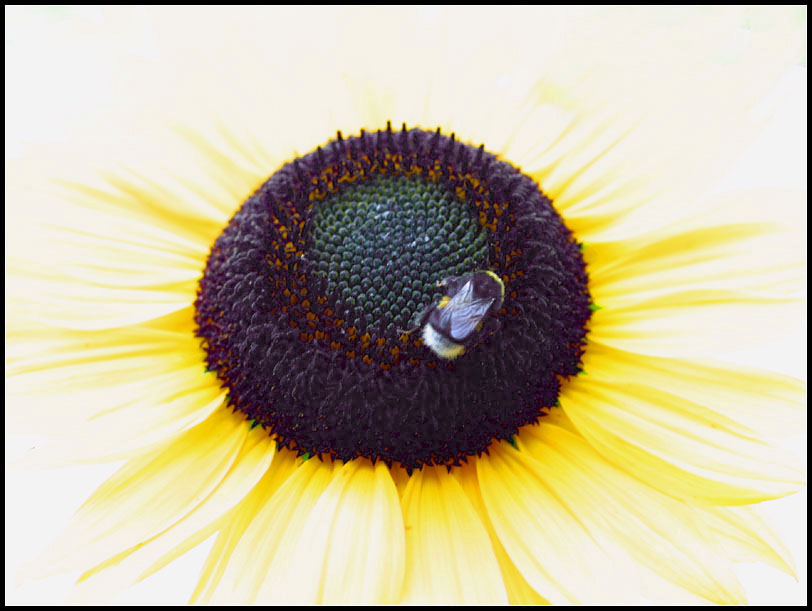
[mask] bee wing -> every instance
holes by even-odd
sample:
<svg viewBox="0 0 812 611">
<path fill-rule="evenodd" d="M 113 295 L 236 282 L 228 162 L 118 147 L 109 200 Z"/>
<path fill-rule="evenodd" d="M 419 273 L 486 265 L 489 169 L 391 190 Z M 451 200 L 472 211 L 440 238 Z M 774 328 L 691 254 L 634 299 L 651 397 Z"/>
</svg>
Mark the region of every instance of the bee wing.
<svg viewBox="0 0 812 611">
<path fill-rule="evenodd" d="M 457 340 L 463 340 L 469 336 L 487 313 L 494 301 L 493 297 L 492 298 L 476 299 L 465 302 L 460 302 L 455 305 L 453 299 L 443 311 L 441 315 L 448 316 L 448 327 L 451 337 Z"/>
</svg>

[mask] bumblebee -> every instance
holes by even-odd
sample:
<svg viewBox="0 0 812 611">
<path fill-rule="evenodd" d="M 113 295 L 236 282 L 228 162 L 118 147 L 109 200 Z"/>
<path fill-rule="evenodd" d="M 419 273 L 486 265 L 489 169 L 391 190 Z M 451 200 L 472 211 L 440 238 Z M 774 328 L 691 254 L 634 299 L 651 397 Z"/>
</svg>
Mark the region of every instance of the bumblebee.
<svg viewBox="0 0 812 611">
<path fill-rule="evenodd" d="M 445 294 L 437 303 L 430 306 L 422 313 L 417 326 L 409 332 L 422 328 L 422 337 L 425 344 L 440 358 L 451 360 L 463 354 L 497 329 L 499 325 L 495 318 L 487 318 L 501 307 L 504 297 L 504 283 L 493 271 L 478 271 L 459 277 L 449 277 L 437 285 L 445 288 Z"/>
</svg>

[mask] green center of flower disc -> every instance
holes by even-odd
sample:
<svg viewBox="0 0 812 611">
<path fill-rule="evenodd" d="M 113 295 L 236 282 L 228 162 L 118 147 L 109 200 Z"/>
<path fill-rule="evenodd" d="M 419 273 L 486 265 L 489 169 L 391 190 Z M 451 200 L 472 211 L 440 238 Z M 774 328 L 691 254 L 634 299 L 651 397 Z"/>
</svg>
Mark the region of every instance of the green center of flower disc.
<svg viewBox="0 0 812 611">
<path fill-rule="evenodd" d="M 208 365 L 228 389 L 230 405 L 273 435 L 281 446 L 324 459 L 350 460 L 359 457 L 400 464 L 409 469 L 436 464 L 455 465 L 485 451 L 494 440 L 510 440 L 520 427 L 537 421 L 558 399 L 561 380 L 579 372 L 591 302 L 581 248 L 534 180 L 492 154 L 443 135 L 404 127 L 335 141 L 281 167 L 242 205 L 212 247 L 196 300 L 197 335 L 202 339 Z"/>
<path fill-rule="evenodd" d="M 349 319 L 352 325 L 362 330 L 380 327 L 384 334 L 394 334 L 397 329 L 408 329 L 414 326 L 414 317 L 437 297 L 437 282 L 480 268 L 487 259 L 488 251 L 487 229 L 479 225 L 472 213 L 455 195 L 439 184 L 416 176 L 378 176 L 370 179 L 356 182 L 339 192 L 328 196 L 313 208 L 311 239 L 307 254 L 315 275 L 327 278 L 326 292 L 337 296 L 351 311 Z"/>
</svg>

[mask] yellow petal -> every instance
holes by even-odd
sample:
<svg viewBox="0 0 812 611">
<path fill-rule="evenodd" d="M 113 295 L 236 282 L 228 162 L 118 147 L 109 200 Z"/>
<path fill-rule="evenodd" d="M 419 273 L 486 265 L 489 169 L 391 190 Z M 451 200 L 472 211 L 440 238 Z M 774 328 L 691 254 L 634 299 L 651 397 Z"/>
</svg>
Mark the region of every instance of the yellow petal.
<svg viewBox="0 0 812 611">
<path fill-rule="evenodd" d="M 770 437 L 782 437 L 795 434 L 804 422 L 805 383 L 791 377 L 741 366 L 712 361 L 655 357 L 627 352 L 591 341 L 583 357 L 582 367 L 589 376 L 582 381 L 587 386 L 591 380 L 605 381 L 622 387 L 630 381 L 661 390 L 687 400 L 685 406 L 695 405 L 694 416 L 704 421 L 710 421 L 712 426 L 725 428 L 733 432 L 745 433 L 742 424 L 753 434 Z"/>
<path fill-rule="evenodd" d="M 201 162 L 198 168 L 189 175 L 184 174 L 184 184 L 190 189 L 196 190 L 201 200 L 212 202 L 225 214 L 231 215 L 248 194 L 254 193 L 267 178 L 270 170 L 280 167 L 284 163 L 284 159 L 272 156 L 253 136 L 250 141 L 243 141 L 227 129 L 222 128 L 215 134 L 203 135 L 181 124 L 174 127 L 188 145 L 191 153 Z M 210 182 L 215 181 L 223 192 L 218 198 L 219 190 L 213 195 Z"/>
<path fill-rule="evenodd" d="M 231 467 L 244 441 L 248 428 L 244 419 L 220 408 L 207 420 L 178 438 L 170 439 L 162 448 L 139 459 L 131 460 L 101 486 L 79 509 L 65 532 L 42 557 L 34 561 L 26 571 L 33 576 L 43 576 L 77 567 L 90 568 L 121 551 L 148 540 L 186 515 L 214 490 Z"/>
<path fill-rule="evenodd" d="M 564 504 L 548 485 L 544 473 L 528 456 L 502 444 L 491 446 L 490 455 L 477 460 L 477 472 L 484 502 L 495 531 L 511 559 L 531 587 L 552 603 L 615 602 L 635 599 L 638 590 L 633 571 L 628 569 L 624 551 L 612 543 L 607 547 L 601 536 L 595 538 L 577 518 L 572 508 Z"/>
<path fill-rule="evenodd" d="M 315 504 L 330 482 L 334 466 L 314 458 L 307 461 L 290 475 L 267 502 L 252 514 L 248 526 L 240 533 L 236 533 L 239 538 L 221 553 L 229 560 L 221 579 L 216 583 L 211 598 L 212 602 L 256 601 L 264 582 L 278 573 L 293 554 L 302 536 L 304 528 Z M 263 486 L 269 488 L 277 484 L 272 479 Z"/>
<path fill-rule="evenodd" d="M 802 320 L 803 304 L 797 301 L 761 296 L 757 294 L 719 289 L 691 289 L 652 296 L 638 297 L 634 295 L 613 298 L 598 305 L 603 308 L 593 313 L 590 323 L 589 339 L 624 350 L 662 356 L 710 356 L 722 350 L 733 350 L 762 343 L 765 336 L 780 337 L 790 332 L 797 332 L 797 321 Z"/>
<path fill-rule="evenodd" d="M 580 522 L 593 532 L 610 534 L 619 548 L 627 551 L 639 562 L 664 578 L 708 600 L 722 604 L 744 603 L 744 595 L 727 558 L 710 544 L 710 533 L 695 519 L 690 507 L 660 493 L 609 464 L 581 438 L 561 428 L 543 422 L 537 427 L 526 427 L 518 438 L 520 449 L 529 453 L 537 470 L 542 470 L 554 495 L 571 510 Z"/>
<path fill-rule="evenodd" d="M 174 251 L 170 248 L 153 243 L 154 236 L 150 236 L 150 242 L 144 244 L 131 234 L 118 237 L 110 226 L 105 234 L 94 233 L 84 224 L 81 229 L 71 226 L 59 225 L 39 228 L 39 238 L 47 243 L 47 248 L 32 248 L 32 252 L 26 252 L 25 248 L 15 250 L 11 260 L 10 271 L 26 275 L 36 274 L 47 279 L 53 272 L 53 257 L 55 252 L 59 253 L 61 271 L 63 275 L 84 283 L 106 286 L 151 287 L 193 281 L 201 275 L 201 253 L 191 249 L 187 253 Z"/>
<path fill-rule="evenodd" d="M 792 558 L 788 550 L 774 531 L 761 516 L 757 506 L 723 507 L 706 507 L 696 508 L 697 515 L 716 535 L 732 559 L 738 562 L 764 562 L 792 576 L 797 578 Z"/>
<path fill-rule="evenodd" d="M 507 597 L 497 561 L 486 530 L 459 483 L 449 475 L 444 467 L 426 467 L 412 474 L 402 499 L 403 512 L 406 531 L 406 572 L 401 602 L 408 604 L 506 604 Z"/>
<path fill-rule="evenodd" d="M 405 561 L 404 527 L 397 490 L 386 466 L 380 462 L 374 467 L 365 458 L 348 462 L 333 474 L 333 478 L 314 506 L 300 511 L 311 514 L 291 555 L 277 557 L 271 567 L 267 578 L 260 588 L 258 599 L 277 603 L 316 604 L 375 604 L 395 602 L 402 585 Z"/>
<path fill-rule="evenodd" d="M 510 604 L 532 605 L 549 604 L 549 602 L 541 596 L 529 585 L 510 558 L 500 541 L 492 525 L 483 501 L 477 480 L 476 467 L 470 464 L 466 464 L 452 469 L 452 475 L 459 481 L 476 511 L 481 521 L 486 528 L 499 565 L 502 577 Z"/>
<path fill-rule="evenodd" d="M 191 332 L 191 321 L 182 316 L 180 321 L 164 321 L 169 328 L 142 327 L 95 333 L 60 332 L 48 327 L 29 329 L 30 341 L 8 365 L 7 391 L 22 408 L 9 413 L 17 425 L 36 434 L 47 434 L 55 438 L 48 448 L 40 446 L 24 460 L 31 464 L 45 464 L 52 457 L 60 461 L 120 457 L 136 449 L 158 442 L 199 423 L 220 405 L 224 395 L 214 374 L 203 372 L 203 352 Z"/>
<path fill-rule="evenodd" d="M 294 452 L 281 449 L 275 453 L 273 461 L 261 480 L 247 496 L 233 509 L 217 522 L 215 528 L 220 531 L 208 556 L 195 589 L 189 602 L 209 602 L 217 590 L 225 575 L 227 584 L 221 587 L 227 590 L 233 589 L 235 581 L 239 575 L 239 571 L 235 572 L 231 556 L 249 526 L 259 512 L 263 509 L 274 494 L 296 471 L 301 461 Z M 227 577 L 225 569 L 232 566 Z M 243 545 L 251 543 L 243 541 Z"/>
<path fill-rule="evenodd" d="M 193 389 L 168 399 L 162 400 L 154 394 L 110 408 L 107 412 L 87 422 L 78 421 L 67 425 L 59 439 L 38 445 L 18 462 L 20 467 L 53 467 L 74 462 L 81 462 L 135 458 L 149 451 L 150 446 L 164 446 L 166 439 L 171 439 L 206 420 L 217 410 L 226 408 L 225 400 L 227 392 L 214 386 L 209 386 L 199 389 Z"/>
<path fill-rule="evenodd" d="M 612 242 L 590 242 L 584 253 L 590 274 L 590 291 L 595 302 L 608 307 L 616 297 L 622 298 L 631 295 L 655 294 L 677 290 L 722 289 L 755 290 L 785 278 L 789 280 L 796 279 L 798 290 L 802 287 L 803 266 L 799 262 L 802 257 L 799 232 L 782 231 L 778 224 L 740 223 L 735 224 L 707 226 L 698 229 L 650 233 L 636 239 L 629 238 Z"/>
<path fill-rule="evenodd" d="M 562 143 L 561 152 L 550 156 L 554 162 L 537 170 L 539 182 L 565 212 L 578 236 L 588 242 L 639 234 L 642 229 L 662 228 L 707 206 L 699 195 L 757 133 L 758 123 L 748 109 L 779 75 L 787 55 L 773 63 L 765 49 L 792 56 L 805 46 L 804 36 L 796 24 L 771 17 L 773 28 L 733 28 L 738 10 L 703 15 L 702 33 L 715 32 L 707 38 L 696 36 L 696 28 L 678 10 L 656 15 L 657 26 L 638 30 L 646 12 L 619 9 L 580 16 L 590 30 L 593 39 L 569 51 L 564 75 L 556 74 L 558 83 L 589 106 L 598 106 L 608 116 L 606 133 L 628 124 L 634 128 L 614 145 L 594 152 L 576 139 Z M 623 83 L 635 92 L 633 96 L 616 96 Z M 635 40 L 633 57 L 626 55 L 629 40 Z M 573 47 L 579 45 L 577 35 L 566 37 Z M 533 160 L 521 160 L 522 165 L 536 170 Z M 616 17 L 621 20 L 610 27 L 600 27 Z M 593 137 L 579 139 L 588 144 L 600 139 Z M 680 84 L 683 77 L 688 77 L 691 87 Z M 670 146 L 652 146 L 653 142 L 668 142 Z M 597 49 L 614 49 L 608 56 Z M 672 54 L 662 52 L 667 49 L 681 49 Z M 657 77 L 668 73 L 667 83 Z M 606 222 L 613 207 L 612 222 Z"/>
<path fill-rule="evenodd" d="M 149 290 L 134 288 L 116 288 L 87 285 L 77 294 L 75 282 L 52 279 L 47 281 L 29 275 L 15 278 L 13 285 L 12 301 L 15 308 L 25 311 L 29 319 L 52 326 L 78 330 L 91 330 L 111 329 L 145 322 L 177 312 L 189 307 L 194 299 L 195 282 Z"/>
<path fill-rule="evenodd" d="M 103 563 L 84 574 L 76 586 L 71 596 L 73 601 L 101 601 L 108 600 L 127 587 L 159 570 L 200 543 L 213 533 L 220 518 L 241 502 L 266 472 L 274 456 L 275 441 L 260 427 L 250 431 L 231 468 L 219 484 L 207 498 L 178 522 L 146 542 L 128 550 L 111 561 Z"/>
<path fill-rule="evenodd" d="M 188 252 L 196 252 L 209 244 L 223 222 L 227 221 L 229 212 L 214 205 L 210 199 L 198 197 L 173 183 L 171 179 L 158 181 L 154 176 L 149 178 L 130 171 L 108 173 L 102 177 L 103 182 L 66 182 L 70 200 L 88 211 L 87 217 L 104 221 L 110 213 L 138 228 L 151 227 L 166 231 L 175 237 L 167 243 L 186 246 Z M 144 232 L 144 237 L 155 239 L 156 233 Z M 230 210 L 236 208 L 236 201 Z M 167 202 L 175 202 L 170 207 Z M 93 227 L 100 229 L 94 222 Z M 93 185 L 105 186 L 100 188 Z"/>
<path fill-rule="evenodd" d="M 15 190 L 15 193 L 28 208 L 26 215 L 18 210 L 15 225 L 19 226 L 22 235 L 14 236 L 15 250 L 48 268 L 48 261 L 61 252 L 61 244 L 43 241 L 42 224 L 47 229 L 45 234 L 66 240 L 91 239 L 84 247 L 91 253 L 96 245 L 108 243 L 112 240 L 121 245 L 113 247 L 144 251 L 152 250 L 152 257 L 165 256 L 177 261 L 190 261 L 206 254 L 223 223 L 228 220 L 228 214 L 221 212 L 207 216 L 205 208 L 188 203 L 188 198 L 181 193 L 167 193 L 164 187 L 154 187 L 160 193 L 151 193 L 152 186 L 138 186 L 110 176 L 120 189 L 110 185 L 109 181 L 95 178 L 79 183 L 72 183 L 60 188 L 34 188 L 29 191 Z"/>
<path fill-rule="evenodd" d="M 13 313 L 15 327 L 9 330 L 9 337 L 14 339 L 14 350 L 10 350 L 10 374 L 38 371 L 70 364 L 95 361 L 102 364 L 112 357 L 140 354 L 171 357 L 178 363 L 200 362 L 204 354 L 194 336 L 195 325 L 193 308 L 191 304 L 178 312 L 137 325 L 113 330 L 91 331 L 78 331 L 58 328 L 24 319 L 19 312 Z"/>
<path fill-rule="evenodd" d="M 746 504 L 789 494 L 797 490 L 803 480 L 800 470 L 793 466 L 794 459 L 763 441 L 754 433 L 697 404 L 637 382 L 626 382 L 621 386 L 591 379 L 587 375 L 564 387 L 560 399 L 563 409 L 582 435 L 607 459 L 653 487 L 675 497 L 719 504 Z"/>
</svg>

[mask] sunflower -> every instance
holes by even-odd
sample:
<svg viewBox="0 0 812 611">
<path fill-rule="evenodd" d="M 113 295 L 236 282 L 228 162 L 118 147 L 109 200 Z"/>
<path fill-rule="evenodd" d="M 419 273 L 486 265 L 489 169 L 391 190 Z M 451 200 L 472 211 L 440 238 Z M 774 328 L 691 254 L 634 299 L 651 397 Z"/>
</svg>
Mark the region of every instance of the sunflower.
<svg viewBox="0 0 812 611">
<path fill-rule="evenodd" d="M 101 600 L 153 575 L 208 539 L 208 555 L 187 595 L 200 602 L 610 602 L 640 600 L 745 601 L 732 561 L 756 560 L 793 574 L 792 560 L 753 505 L 800 490 L 804 475 L 779 442 L 802 423 L 803 384 L 789 377 L 708 359 L 797 329 L 802 229 L 784 230 L 778 221 L 797 223 L 804 202 L 784 193 L 712 194 L 711 181 L 750 137 L 765 108 L 755 105 L 805 41 L 791 11 L 649 11 L 441 12 L 364 9 L 320 13 L 219 11 L 56 15 L 47 37 L 64 56 L 46 55 L 44 80 L 11 75 L 21 100 L 39 112 L 35 130 L 11 134 L 7 214 L 7 423 L 55 438 L 23 458 L 31 464 L 118 462 L 47 550 L 27 561 L 26 577 L 80 570 L 73 597 Z M 112 154 L 128 168 L 97 178 L 87 175 Z M 55 484 L 44 492 L 49 503 L 69 504 L 70 496 Z M 176 121 L 171 139 L 160 122 L 167 116 Z M 41 34 L 17 48 L 39 50 Z"/>
</svg>

